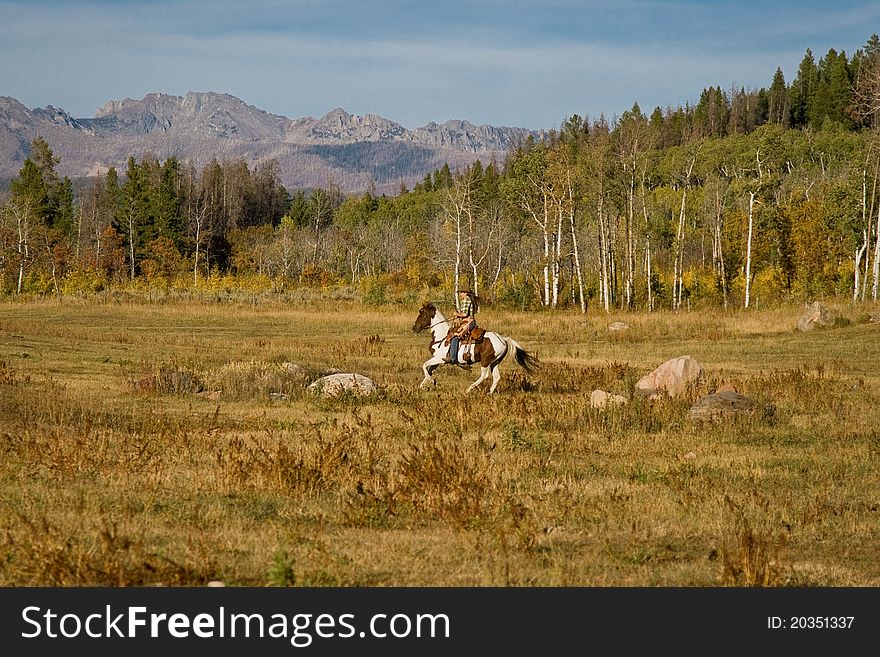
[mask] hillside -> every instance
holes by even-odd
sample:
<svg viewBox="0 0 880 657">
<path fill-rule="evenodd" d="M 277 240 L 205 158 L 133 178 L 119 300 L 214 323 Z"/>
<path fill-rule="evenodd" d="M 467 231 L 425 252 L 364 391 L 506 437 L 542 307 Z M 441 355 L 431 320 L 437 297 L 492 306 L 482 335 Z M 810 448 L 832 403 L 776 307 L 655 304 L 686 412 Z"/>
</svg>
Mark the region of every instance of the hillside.
<svg viewBox="0 0 880 657">
<path fill-rule="evenodd" d="M 31 110 L 12 97 L 0 97 L 0 179 L 16 176 L 34 138 L 42 135 L 61 159 L 59 174 L 75 177 L 99 175 L 112 166 L 123 170 L 129 155 L 138 158 L 149 152 L 161 159 L 173 156 L 200 167 L 214 157 L 222 160 L 242 158 L 251 164 L 273 158 L 278 162 L 281 181 L 290 189 L 324 186 L 331 182 L 350 193 L 374 187 L 378 191 L 396 191 L 402 183 L 410 186 L 446 162 L 453 168 L 468 165 L 478 158 L 484 161 L 501 160 L 510 146 L 534 133 L 525 129 L 477 125 L 454 119 L 442 124 L 433 123 L 411 130 L 378 115 L 356 116 L 338 107 L 321 117 L 290 118 L 268 113 L 231 95 L 208 92 L 189 92 L 184 97 L 155 93 L 138 100 L 110 100 L 97 110 L 94 118 L 76 118 L 53 106 Z"/>
</svg>

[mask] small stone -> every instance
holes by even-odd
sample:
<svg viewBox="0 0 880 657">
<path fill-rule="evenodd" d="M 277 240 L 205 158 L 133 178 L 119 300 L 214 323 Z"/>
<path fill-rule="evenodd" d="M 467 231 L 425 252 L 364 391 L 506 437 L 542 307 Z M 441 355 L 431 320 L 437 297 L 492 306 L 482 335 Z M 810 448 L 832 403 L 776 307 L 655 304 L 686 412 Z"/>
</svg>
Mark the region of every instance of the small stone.
<svg viewBox="0 0 880 657">
<path fill-rule="evenodd" d="M 692 460 L 697 458 L 697 456 L 695 452 L 691 451 L 684 455 L 683 458 L 687 460 Z"/>
<path fill-rule="evenodd" d="M 611 331 L 624 331 L 630 328 L 626 323 L 618 321 L 613 323 L 609 325 L 608 329 Z"/>
<path fill-rule="evenodd" d="M 590 404 L 592 408 L 603 408 L 609 405 L 618 405 L 627 403 L 628 400 L 624 396 L 605 392 L 597 389 L 591 393 Z"/>
</svg>

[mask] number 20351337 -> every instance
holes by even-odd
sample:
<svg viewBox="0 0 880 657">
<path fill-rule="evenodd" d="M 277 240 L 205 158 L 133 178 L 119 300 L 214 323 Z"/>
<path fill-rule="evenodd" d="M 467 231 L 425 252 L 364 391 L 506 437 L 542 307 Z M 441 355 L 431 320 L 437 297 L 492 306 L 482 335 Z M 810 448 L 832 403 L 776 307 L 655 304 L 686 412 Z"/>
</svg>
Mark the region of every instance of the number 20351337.
<svg viewBox="0 0 880 657">
<path fill-rule="evenodd" d="M 817 629 L 826 629 L 830 630 L 851 629 L 855 620 L 855 616 L 791 616 L 787 617 L 771 616 L 767 616 L 767 625 L 768 629 L 810 630 Z"/>
</svg>

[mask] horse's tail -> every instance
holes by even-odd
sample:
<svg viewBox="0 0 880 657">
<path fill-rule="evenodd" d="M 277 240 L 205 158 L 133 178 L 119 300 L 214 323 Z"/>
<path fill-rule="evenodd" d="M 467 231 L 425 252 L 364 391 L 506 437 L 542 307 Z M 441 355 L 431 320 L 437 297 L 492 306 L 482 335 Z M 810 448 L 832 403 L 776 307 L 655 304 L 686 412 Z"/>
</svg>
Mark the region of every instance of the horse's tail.
<svg viewBox="0 0 880 657">
<path fill-rule="evenodd" d="M 539 359 L 533 355 L 528 353 L 519 343 L 512 338 L 509 337 L 505 338 L 509 349 L 513 352 L 517 364 L 528 372 L 532 373 L 543 365 Z"/>
</svg>

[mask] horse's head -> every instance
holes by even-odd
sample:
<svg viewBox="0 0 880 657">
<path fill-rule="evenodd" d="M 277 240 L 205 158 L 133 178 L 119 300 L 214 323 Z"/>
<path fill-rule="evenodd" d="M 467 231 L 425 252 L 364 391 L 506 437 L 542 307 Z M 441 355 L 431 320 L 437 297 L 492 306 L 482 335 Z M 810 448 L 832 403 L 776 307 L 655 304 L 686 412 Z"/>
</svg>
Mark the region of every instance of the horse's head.
<svg viewBox="0 0 880 657">
<path fill-rule="evenodd" d="M 413 332 L 417 333 L 431 327 L 433 318 L 434 318 L 436 312 L 436 308 L 433 303 L 428 303 L 421 308 L 413 326 L 411 327 Z"/>
</svg>

